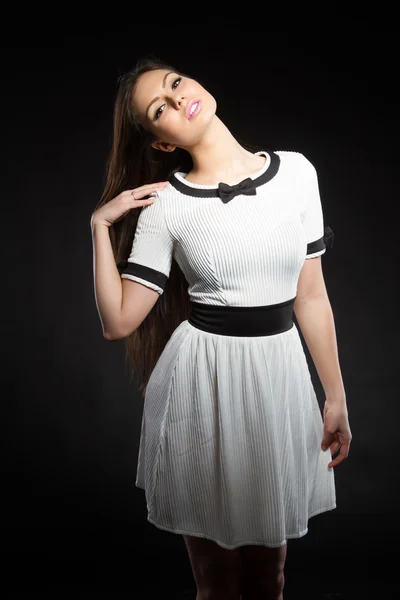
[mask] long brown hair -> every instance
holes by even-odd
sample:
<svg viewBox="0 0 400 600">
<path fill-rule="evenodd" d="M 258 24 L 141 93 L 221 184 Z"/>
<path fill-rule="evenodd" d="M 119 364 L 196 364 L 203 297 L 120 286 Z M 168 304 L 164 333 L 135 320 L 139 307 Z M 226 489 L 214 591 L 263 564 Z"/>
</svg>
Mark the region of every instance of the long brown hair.
<svg viewBox="0 0 400 600">
<path fill-rule="evenodd" d="M 96 210 L 127 189 L 133 189 L 144 184 L 168 180 L 172 172 L 178 170 L 188 173 L 192 168 L 192 160 L 189 153 L 180 148 L 170 153 L 155 150 L 151 145 L 156 138 L 138 122 L 131 105 L 132 91 L 140 75 L 150 70 L 167 69 L 180 75 L 184 74 L 172 66 L 155 57 L 151 56 L 139 59 L 134 68 L 119 78 L 114 110 L 112 146 L 107 163 L 105 187 Z M 188 284 L 179 266 L 173 258 L 170 273 L 163 292 L 146 318 L 137 329 L 125 339 L 125 363 L 130 366 L 131 381 L 135 373 L 141 383 L 139 390 L 145 396 L 148 380 L 168 340 L 178 325 L 189 316 L 189 307 Z M 116 264 L 120 263 L 129 257 L 139 217 L 142 207 L 133 209 L 121 220 L 111 226 L 109 231 Z"/>
<path fill-rule="evenodd" d="M 134 68 L 120 77 L 114 109 L 113 132 L 113 141 L 107 165 L 105 188 L 96 209 L 104 205 L 126 189 L 132 189 L 144 184 L 168 180 L 172 173 L 177 170 L 187 173 L 193 168 L 191 155 L 180 147 L 169 153 L 155 150 L 151 145 L 156 138 L 139 123 L 133 111 L 131 101 L 133 89 L 140 75 L 150 70 L 165 69 L 181 75 L 185 74 L 154 56 L 140 58 Z M 139 390 L 144 398 L 150 376 L 167 342 L 178 325 L 190 315 L 190 304 L 188 290 L 188 283 L 175 259 L 172 259 L 170 274 L 164 289 L 153 308 L 138 328 L 125 339 L 125 364 L 130 366 L 131 381 L 135 373 L 141 382 Z M 110 227 L 110 238 L 116 263 L 120 263 L 129 257 L 139 217 L 142 207 L 131 210 L 124 218 Z M 244 147 L 255 150 L 260 148 L 240 142 Z"/>
</svg>

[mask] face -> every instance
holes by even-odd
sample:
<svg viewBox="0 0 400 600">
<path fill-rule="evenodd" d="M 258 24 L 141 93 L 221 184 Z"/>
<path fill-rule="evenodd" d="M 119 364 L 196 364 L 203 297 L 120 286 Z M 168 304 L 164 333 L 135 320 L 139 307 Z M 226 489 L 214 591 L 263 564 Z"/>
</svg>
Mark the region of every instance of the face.
<svg viewBox="0 0 400 600">
<path fill-rule="evenodd" d="M 132 93 L 132 106 L 142 125 L 156 136 L 157 140 L 152 145 L 160 150 L 171 151 L 177 146 L 188 150 L 196 145 L 207 131 L 215 115 L 216 107 L 216 102 L 212 95 L 194 80 L 164 69 L 145 72 L 140 76 Z"/>
</svg>

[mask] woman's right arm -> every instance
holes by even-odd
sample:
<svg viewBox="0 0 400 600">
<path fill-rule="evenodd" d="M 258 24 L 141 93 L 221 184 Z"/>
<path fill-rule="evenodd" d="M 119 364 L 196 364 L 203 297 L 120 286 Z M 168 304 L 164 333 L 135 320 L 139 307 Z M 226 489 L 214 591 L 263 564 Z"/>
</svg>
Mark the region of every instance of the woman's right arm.
<svg viewBox="0 0 400 600">
<path fill-rule="evenodd" d="M 109 227 L 102 223 L 92 221 L 91 226 L 92 231 L 93 251 L 93 268 L 95 288 L 95 296 L 97 307 L 103 330 L 103 334 L 106 339 L 114 339 L 117 331 L 120 331 L 121 326 L 120 322 L 122 301 L 122 281 L 117 267 L 115 261 L 109 233 Z"/>
<path fill-rule="evenodd" d="M 108 340 L 120 339 L 129 335 L 132 324 L 123 322 L 123 313 L 122 308 L 124 303 L 124 313 L 135 316 L 135 312 L 142 321 L 155 303 L 154 292 L 148 299 L 136 293 L 134 298 L 132 292 L 127 295 L 128 302 L 123 303 L 123 286 L 121 277 L 116 265 L 108 227 L 122 218 L 133 208 L 145 206 L 154 202 L 154 198 L 148 198 L 149 194 L 164 188 L 169 182 L 162 182 L 142 186 L 133 190 L 127 190 L 101 207 L 92 215 L 91 224 L 93 251 L 93 269 L 95 296 L 97 308 L 102 325 L 103 335 Z M 140 283 L 130 282 L 130 293 L 138 286 L 142 287 Z M 134 302 L 136 306 L 126 306 Z M 142 306 L 143 302 L 150 307 Z M 142 305 L 137 305 L 138 301 Z"/>
</svg>

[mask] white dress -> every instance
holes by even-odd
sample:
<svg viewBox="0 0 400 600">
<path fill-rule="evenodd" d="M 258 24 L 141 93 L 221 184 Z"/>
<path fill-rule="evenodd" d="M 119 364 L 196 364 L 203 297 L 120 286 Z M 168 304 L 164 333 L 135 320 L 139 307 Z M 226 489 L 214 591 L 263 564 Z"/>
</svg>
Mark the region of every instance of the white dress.
<svg viewBox="0 0 400 600">
<path fill-rule="evenodd" d="M 186 319 L 173 331 L 151 375 L 145 396 L 136 480 L 136 486 L 145 490 L 149 523 L 174 533 L 208 538 L 229 550 L 247 544 L 277 547 L 286 544 L 286 539 L 303 537 L 307 532 L 309 517 L 336 508 L 334 470 L 327 467 L 332 458 L 330 450 L 322 451 L 323 421 L 299 333 L 295 323 L 291 329 L 272 335 L 238 337 L 211 333 L 195 327 Z M 299 275 L 305 260 L 325 253 L 328 229 L 324 227 L 316 170 L 300 152 L 258 152 L 266 158 L 265 166 L 251 178 L 256 188 L 256 195 L 239 194 L 226 202 L 218 194 L 218 188 L 186 182 L 184 173 L 175 173 L 166 188 L 158 193 L 154 203 L 143 208 L 140 214 L 130 256 L 121 272 L 121 277 L 140 282 L 162 294 L 174 258 L 185 275 L 190 299 L 195 302 L 223 306 L 254 307 L 280 303 L 295 298 Z"/>
</svg>

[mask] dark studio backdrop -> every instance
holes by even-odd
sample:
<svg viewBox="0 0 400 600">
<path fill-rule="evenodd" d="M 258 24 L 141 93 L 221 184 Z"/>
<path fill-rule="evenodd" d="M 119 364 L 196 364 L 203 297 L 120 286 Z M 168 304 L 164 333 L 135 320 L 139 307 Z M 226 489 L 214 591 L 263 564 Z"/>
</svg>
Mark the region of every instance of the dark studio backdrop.
<svg viewBox="0 0 400 600">
<path fill-rule="evenodd" d="M 289 541 L 286 568 L 287 599 L 303 597 L 307 590 L 317 598 L 392 598 L 371 591 L 397 583 L 398 490 L 397 283 L 398 274 L 397 177 L 398 108 L 395 33 L 369 30 L 315 31 L 310 34 L 266 31 L 260 27 L 215 19 L 208 35 L 207 24 L 128 24 L 124 30 L 80 33 L 33 31 L 3 44 L 3 145 L 5 172 L 2 234 L 8 256 L 3 263 L 8 277 L 4 297 L 13 299 L 4 319 L 7 338 L 4 362 L 2 494 L 2 561 L 7 598 L 48 594 L 49 598 L 105 592 L 105 597 L 144 597 L 193 598 L 194 583 L 182 537 L 158 529 L 148 523 L 144 492 L 134 486 L 143 403 L 135 385 L 130 383 L 124 364 L 124 343 L 104 340 L 94 298 L 90 217 L 102 191 L 111 136 L 112 113 L 118 75 L 150 51 L 198 79 L 216 97 L 220 119 L 242 140 L 272 149 L 301 151 L 317 168 L 325 221 L 335 232 L 334 246 L 321 259 L 335 321 L 353 439 L 348 460 L 335 469 L 338 508 L 309 520 L 309 532 L 304 538 Z M 306 349 L 321 409 L 325 396 Z"/>
</svg>

